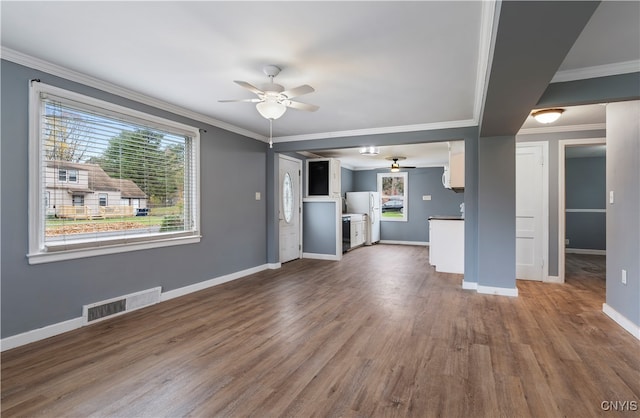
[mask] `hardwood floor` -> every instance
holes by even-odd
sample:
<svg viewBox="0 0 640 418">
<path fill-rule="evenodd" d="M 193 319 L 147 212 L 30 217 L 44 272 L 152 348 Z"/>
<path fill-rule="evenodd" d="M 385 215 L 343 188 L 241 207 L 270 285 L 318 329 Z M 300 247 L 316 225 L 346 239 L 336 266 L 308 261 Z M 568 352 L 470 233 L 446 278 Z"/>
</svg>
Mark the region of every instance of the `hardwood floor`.
<svg viewBox="0 0 640 418">
<path fill-rule="evenodd" d="M 640 400 L 640 343 L 601 312 L 605 296 L 604 280 L 572 274 L 564 285 L 518 281 L 519 298 L 485 295 L 461 289 L 461 275 L 436 273 L 429 265 L 426 247 L 378 245 L 348 252 L 341 263 L 302 259 L 285 264 L 281 269 L 267 271 L 2 353 L 2 416 L 60 416 L 177 417 L 183 416 L 330 417 L 557 417 L 638 416 L 638 411 L 628 410 Z M 628 401 L 626 411 L 606 411 L 608 401 Z"/>
</svg>

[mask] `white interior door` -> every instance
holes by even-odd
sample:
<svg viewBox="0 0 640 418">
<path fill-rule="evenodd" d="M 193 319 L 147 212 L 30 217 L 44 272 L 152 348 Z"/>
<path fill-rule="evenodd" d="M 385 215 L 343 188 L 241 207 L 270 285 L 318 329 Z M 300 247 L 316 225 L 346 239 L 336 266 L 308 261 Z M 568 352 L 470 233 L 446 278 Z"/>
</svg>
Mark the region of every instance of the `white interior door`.
<svg viewBox="0 0 640 418">
<path fill-rule="evenodd" d="M 279 161 L 279 259 L 281 263 L 301 258 L 301 176 L 302 162 L 299 160 L 280 155 Z"/>
<path fill-rule="evenodd" d="M 518 144 L 516 151 L 516 278 L 542 281 L 544 277 L 543 270 L 544 266 L 543 249 L 543 202 L 545 201 L 543 193 L 543 171 L 544 163 L 541 145 Z"/>
</svg>

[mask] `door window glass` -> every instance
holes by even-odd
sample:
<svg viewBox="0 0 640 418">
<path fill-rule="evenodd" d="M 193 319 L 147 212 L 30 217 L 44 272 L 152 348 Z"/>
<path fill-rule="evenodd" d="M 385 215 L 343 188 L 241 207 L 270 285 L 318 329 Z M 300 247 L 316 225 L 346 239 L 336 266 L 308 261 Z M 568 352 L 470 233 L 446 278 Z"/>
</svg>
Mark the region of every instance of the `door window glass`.
<svg viewBox="0 0 640 418">
<path fill-rule="evenodd" d="M 282 197 L 283 201 L 282 202 L 285 222 L 290 223 L 292 219 L 293 213 L 293 187 L 290 174 L 287 172 L 284 176 L 282 189 L 283 189 Z"/>
</svg>

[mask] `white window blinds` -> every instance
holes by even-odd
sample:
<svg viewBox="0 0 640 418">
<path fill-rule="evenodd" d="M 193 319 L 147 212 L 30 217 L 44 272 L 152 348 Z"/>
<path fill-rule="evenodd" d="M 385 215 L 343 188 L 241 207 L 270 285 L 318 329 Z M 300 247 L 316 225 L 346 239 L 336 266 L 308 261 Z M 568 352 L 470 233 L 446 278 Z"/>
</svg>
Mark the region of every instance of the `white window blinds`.
<svg viewBox="0 0 640 418">
<path fill-rule="evenodd" d="M 32 151 L 38 155 L 30 161 L 37 164 L 37 170 L 30 170 L 37 178 L 32 182 L 39 196 L 33 222 L 37 232 L 30 237 L 38 242 L 30 244 L 30 257 L 46 253 L 71 252 L 108 247 L 112 248 L 156 242 L 199 236 L 198 153 L 198 131 L 194 128 L 98 100 L 33 82 L 32 112 L 37 112 L 32 123 Z"/>
</svg>

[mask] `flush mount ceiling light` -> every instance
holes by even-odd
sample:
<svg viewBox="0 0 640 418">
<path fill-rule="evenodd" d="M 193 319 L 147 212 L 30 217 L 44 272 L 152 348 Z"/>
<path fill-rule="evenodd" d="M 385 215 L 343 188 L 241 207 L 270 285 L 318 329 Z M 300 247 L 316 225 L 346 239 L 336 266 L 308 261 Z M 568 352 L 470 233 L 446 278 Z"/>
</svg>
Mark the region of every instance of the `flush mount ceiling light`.
<svg viewBox="0 0 640 418">
<path fill-rule="evenodd" d="M 544 110 L 534 111 L 531 115 L 539 122 L 545 124 L 551 123 L 556 121 L 561 115 L 564 111 L 564 109 L 542 109 Z"/>
<path fill-rule="evenodd" d="M 361 155 L 370 156 L 377 155 L 381 152 L 380 151 L 378 147 L 371 146 L 368 146 L 360 148 L 360 151 L 359 151 Z"/>
</svg>

